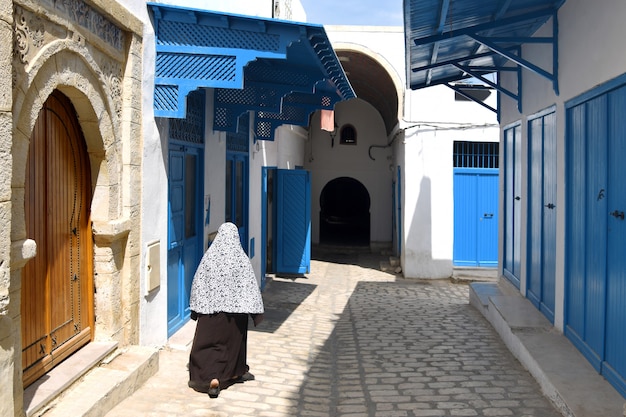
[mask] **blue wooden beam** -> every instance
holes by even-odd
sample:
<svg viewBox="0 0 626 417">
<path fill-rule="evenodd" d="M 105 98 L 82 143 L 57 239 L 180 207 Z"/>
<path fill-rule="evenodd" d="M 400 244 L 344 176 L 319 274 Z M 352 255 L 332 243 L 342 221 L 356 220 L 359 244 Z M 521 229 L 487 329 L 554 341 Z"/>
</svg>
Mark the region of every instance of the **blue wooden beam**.
<svg viewBox="0 0 626 417">
<path fill-rule="evenodd" d="M 464 28 L 459 28 L 430 36 L 416 39 L 413 40 L 416 46 L 425 45 L 462 36 L 467 36 L 481 32 L 503 27 L 522 22 L 548 17 L 554 15 L 555 11 L 552 8 L 548 9 L 540 10 L 494 21 Z"/>
<path fill-rule="evenodd" d="M 445 85 L 453 90 L 460 95 L 482 106 L 495 113 L 497 113 L 496 109 L 488 105 L 482 101 L 477 99 L 466 93 L 462 91 L 462 89 L 456 86 L 449 83 L 445 83 Z"/>
</svg>

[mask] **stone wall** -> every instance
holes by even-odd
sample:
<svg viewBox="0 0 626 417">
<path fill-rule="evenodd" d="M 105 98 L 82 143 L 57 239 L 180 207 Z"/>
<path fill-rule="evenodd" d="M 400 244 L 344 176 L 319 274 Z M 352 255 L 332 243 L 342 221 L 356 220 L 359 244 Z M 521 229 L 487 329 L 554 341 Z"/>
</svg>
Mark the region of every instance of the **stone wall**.
<svg viewBox="0 0 626 417">
<path fill-rule="evenodd" d="M 118 340 L 122 345 L 137 343 L 139 331 L 140 224 L 141 202 L 142 96 L 142 23 L 115 1 L 49 0 L 11 2 L 0 0 L 0 76 L 6 88 L 0 89 L 0 221 L 4 225 L 0 230 L 0 373 L 3 383 L 0 389 L 0 416 L 23 416 L 23 401 L 21 345 L 20 287 L 22 267 L 36 254 L 36 243 L 27 238 L 24 215 L 25 170 L 31 132 L 43 103 L 54 89 L 58 89 L 70 98 L 76 110 L 86 143 L 91 165 L 93 195 L 91 209 L 94 239 L 95 340 Z"/>
<path fill-rule="evenodd" d="M 19 314 L 19 304 L 11 303 L 11 299 L 18 293 L 19 280 L 14 280 L 11 271 L 11 250 L 10 227 L 12 206 L 11 199 L 11 180 L 12 162 L 11 158 L 12 102 L 11 88 L 6 88 L 11 85 L 12 75 L 11 61 L 13 40 L 12 18 L 12 1 L 0 0 L 0 84 L 6 87 L 0 89 L 0 221 L 3 226 L 0 229 L 0 375 L 3 381 L 0 391 L 0 416 L 7 416 L 18 415 L 15 405 L 16 401 L 21 406 L 22 392 L 16 389 L 21 369 L 15 365 L 15 352 L 20 350 L 19 337 L 19 329 L 16 325 L 16 319 Z"/>
</svg>

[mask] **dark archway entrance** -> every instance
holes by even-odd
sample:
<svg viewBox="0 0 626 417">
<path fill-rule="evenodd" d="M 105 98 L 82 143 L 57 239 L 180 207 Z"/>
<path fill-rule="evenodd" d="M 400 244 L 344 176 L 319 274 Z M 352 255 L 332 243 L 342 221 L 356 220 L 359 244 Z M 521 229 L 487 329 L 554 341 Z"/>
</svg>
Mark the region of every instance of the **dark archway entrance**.
<svg viewBox="0 0 626 417">
<path fill-rule="evenodd" d="M 370 241 L 370 196 L 364 185 L 355 179 L 348 177 L 341 177 L 328 182 L 321 192 L 320 199 L 320 244 L 359 246 L 368 246 Z"/>
</svg>

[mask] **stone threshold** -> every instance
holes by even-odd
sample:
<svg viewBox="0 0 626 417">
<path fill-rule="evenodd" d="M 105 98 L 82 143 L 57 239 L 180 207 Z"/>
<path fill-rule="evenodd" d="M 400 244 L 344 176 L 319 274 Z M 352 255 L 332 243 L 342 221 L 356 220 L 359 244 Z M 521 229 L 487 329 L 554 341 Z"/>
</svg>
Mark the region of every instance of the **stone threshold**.
<svg viewBox="0 0 626 417">
<path fill-rule="evenodd" d="M 148 378 L 158 371 L 158 350 L 146 347 L 132 346 L 120 349 L 116 342 L 91 342 L 25 389 L 24 394 L 24 409 L 26 417 L 87 416 L 94 417 L 103 416 L 121 401 L 137 390 Z"/>
<path fill-rule="evenodd" d="M 626 416 L 625 405 L 626 400 L 617 392 L 605 378 L 600 375 L 564 335 L 556 330 L 548 320 L 510 283 L 503 277 L 496 282 L 470 283 L 470 304 L 478 310 L 491 324 L 511 352 L 533 376 L 539 384 L 544 394 L 564 416 L 571 417 Z"/>
</svg>

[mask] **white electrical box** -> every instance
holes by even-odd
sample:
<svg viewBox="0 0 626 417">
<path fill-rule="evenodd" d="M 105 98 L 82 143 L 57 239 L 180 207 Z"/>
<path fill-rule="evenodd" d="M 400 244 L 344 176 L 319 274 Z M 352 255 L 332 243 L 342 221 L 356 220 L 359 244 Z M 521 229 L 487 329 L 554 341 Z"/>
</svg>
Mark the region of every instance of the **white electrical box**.
<svg viewBox="0 0 626 417">
<path fill-rule="evenodd" d="M 160 241 L 156 241 L 148 245 L 146 255 L 146 295 L 160 286 Z"/>
</svg>

